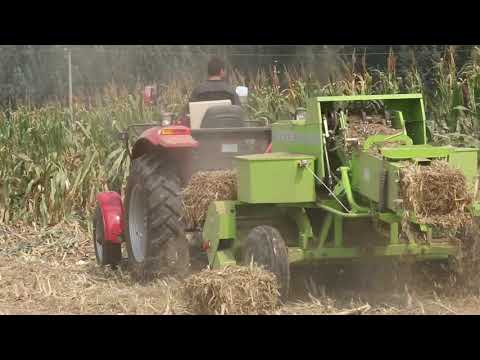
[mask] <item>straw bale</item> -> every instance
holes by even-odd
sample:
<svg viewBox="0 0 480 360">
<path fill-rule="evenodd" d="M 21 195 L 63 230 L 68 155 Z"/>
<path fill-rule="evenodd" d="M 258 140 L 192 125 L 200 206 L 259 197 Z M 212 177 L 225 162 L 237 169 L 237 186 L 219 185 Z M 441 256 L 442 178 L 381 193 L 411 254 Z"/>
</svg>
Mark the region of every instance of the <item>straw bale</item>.
<svg viewBox="0 0 480 360">
<path fill-rule="evenodd" d="M 222 269 L 205 269 L 199 273 L 195 274 L 186 279 L 184 287 L 185 301 L 193 313 L 208 314 L 246 315 L 263 314 L 268 314 L 274 311 L 279 303 L 279 296 L 278 285 L 274 274 L 263 269 L 252 263 L 250 266 L 229 266 Z"/>
</svg>

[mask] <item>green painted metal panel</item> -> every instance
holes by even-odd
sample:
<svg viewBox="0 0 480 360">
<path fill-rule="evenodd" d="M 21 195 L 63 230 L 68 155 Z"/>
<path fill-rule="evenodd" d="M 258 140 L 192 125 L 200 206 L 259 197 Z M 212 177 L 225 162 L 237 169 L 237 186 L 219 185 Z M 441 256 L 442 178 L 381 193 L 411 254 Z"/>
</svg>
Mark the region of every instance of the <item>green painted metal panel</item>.
<svg viewBox="0 0 480 360">
<path fill-rule="evenodd" d="M 281 121 L 276 123 L 272 124 L 272 152 L 283 152 L 305 154 L 311 155 L 316 158 L 315 169 L 317 175 L 321 178 L 325 177 L 323 144 L 322 139 L 322 129 L 318 121 L 310 123 L 305 121 Z M 317 116 L 318 112 L 315 108 L 317 104 L 311 102 L 309 117 Z"/>
<path fill-rule="evenodd" d="M 400 186 L 399 185 L 400 175 L 399 170 L 402 167 L 394 163 L 390 163 L 368 153 L 360 152 L 355 156 L 355 160 L 352 163 L 352 187 L 354 191 L 376 202 L 380 201 L 380 176 L 385 170 L 387 173 L 386 183 L 387 189 L 385 202 L 388 209 L 396 211 L 398 206 L 396 200 L 399 199 Z"/>
<path fill-rule="evenodd" d="M 413 145 L 413 140 L 409 137 L 400 132 L 394 135 L 375 135 L 368 137 L 368 138 L 365 142 L 363 148 L 365 151 L 373 147 L 374 145 L 381 146 L 380 144 L 382 144 L 392 142 L 400 142 L 405 145 L 409 145 L 409 146 Z"/>
<path fill-rule="evenodd" d="M 440 147 L 436 147 L 429 145 L 413 145 L 411 146 L 401 146 L 393 148 L 381 148 L 381 153 L 385 158 L 393 160 L 398 160 L 420 158 L 446 158 L 450 154 L 455 151 L 455 148 L 450 146 Z"/>
<path fill-rule="evenodd" d="M 394 163 L 386 162 L 387 173 L 387 194 L 386 205 L 388 209 L 395 211 L 402 211 L 400 205 L 398 201 L 400 198 L 400 170 L 402 166 Z"/>
<path fill-rule="evenodd" d="M 448 158 L 449 164 L 459 169 L 463 172 L 472 191 L 473 191 L 477 179 L 478 153 L 477 149 L 456 149 L 456 151 L 450 154 Z"/>
<path fill-rule="evenodd" d="M 384 104 L 388 110 L 397 111 L 401 112 L 405 122 L 405 127 L 408 135 L 411 137 L 415 144 L 426 144 L 427 140 L 426 131 L 426 119 L 424 107 L 424 103 L 422 98 L 400 98 L 396 99 L 385 99 Z"/>
<path fill-rule="evenodd" d="M 234 201 L 217 201 L 211 203 L 207 212 L 207 215 L 203 229 L 202 236 L 203 234 L 203 240 L 209 242 L 209 248 L 207 252 L 209 263 L 212 264 L 215 258 L 220 240 L 225 239 L 234 239 L 236 235 L 235 206 L 237 202 Z"/>
<path fill-rule="evenodd" d="M 237 170 L 238 182 L 237 186 L 238 194 L 238 199 L 243 202 L 255 204 L 266 203 L 291 203 L 314 202 L 316 197 L 315 192 L 315 181 L 313 175 L 315 157 L 308 155 L 284 153 L 272 153 L 268 154 L 263 154 L 240 156 L 236 157 L 235 165 Z M 299 167 L 299 162 L 306 159 L 308 169 Z"/>
<path fill-rule="evenodd" d="M 324 261 L 339 260 L 366 259 L 370 260 L 374 257 L 394 257 L 411 256 L 418 261 L 438 259 L 438 260 L 447 259 L 458 254 L 459 249 L 456 245 L 445 243 L 438 243 L 434 245 L 396 244 L 385 246 L 378 246 L 371 248 L 367 251 L 359 247 L 324 247 L 320 249 L 312 249 L 306 250 L 296 247 L 292 247 L 288 248 L 289 260 L 292 263 L 299 263 L 307 261 Z"/>
<path fill-rule="evenodd" d="M 364 152 L 359 152 L 354 158 L 352 162 L 352 186 L 353 190 L 365 196 L 374 201 L 379 202 L 379 186 L 380 176 L 383 169 L 383 160 Z"/>
<path fill-rule="evenodd" d="M 222 251 L 217 251 L 213 259 L 210 263 L 210 267 L 213 269 L 217 269 L 222 268 L 226 266 L 232 265 L 236 265 L 237 263 L 231 250 L 224 250 Z"/>
</svg>

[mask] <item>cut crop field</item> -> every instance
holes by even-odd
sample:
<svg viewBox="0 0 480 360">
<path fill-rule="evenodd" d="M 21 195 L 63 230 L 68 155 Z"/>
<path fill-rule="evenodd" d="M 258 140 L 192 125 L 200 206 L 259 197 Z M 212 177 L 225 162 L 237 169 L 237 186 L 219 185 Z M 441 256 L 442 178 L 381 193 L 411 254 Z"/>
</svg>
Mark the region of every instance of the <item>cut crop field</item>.
<svg viewBox="0 0 480 360">
<path fill-rule="evenodd" d="M 182 290 L 184 282 L 176 279 L 159 279 L 147 284 L 139 284 L 133 281 L 123 267 L 116 270 L 97 266 L 90 237 L 77 223 L 64 223 L 48 229 L 38 229 L 26 227 L 0 227 L 0 314 L 197 314 L 188 306 L 189 302 Z M 398 314 L 480 314 L 480 297 L 478 292 L 463 292 L 435 282 L 427 276 L 404 283 L 398 282 L 398 286 L 385 287 L 386 281 L 375 280 L 373 286 L 354 279 L 347 279 L 348 275 L 332 277 L 326 282 L 321 270 L 292 269 L 293 291 L 287 304 L 271 310 L 270 314 L 334 314 L 338 315 L 375 314 L 393 315 Z M 361 275 L 368 279 L 370 275 L 366 272 Z"/>
<path fill-rule="evenodd" d="M 147 105 L 142 98 L 143 83 L 139 82 L 135 88 L 112 84 L 94 95 L 77 96 L 70 111 L 61 99 L 41 104 L 22 102 L 0 110 L 0 277 L 0 314 L 208 314 L 255 313 L 278 314 L 480 314 L 480 280 L 455 279 L 448 272 L 436 267 L 403 264 L 378 268 L 379 264 L 354 265 L 344 268 L 300 268 L 293 265 L 290 283 L 292 290 L 285 304 L 277 306 L 271 276 L 250 268 L 221 270 L 191 274 L 188 279 L 164 278 L 141 284 L 131 278 L 124 261 L 117 269 L 97 266 L 90 232 L 98 192 L 115 190 L 125 199 L 125 187 L 131 166 L 131 147 L 144 129 L 162 123 L 164 112 L 181 113 L 196 82 L 194 72 L 172 72 L 172 82 L 159 84 L 158 104 Z M 279 78 L 276 66 L 248 74 L 233 70 L 229 79 L 234 86 L 244 85 L 249 87 L 248 101 L 245 105 L 249 118 L 270 125 L 296 116 L 298 108 L 307 108 L 307 99 L 326 96 L 385 95 L 423 93 L 428 139 L 434 145 L 480 148 L 480 47 L 474 47 L 460 68 L 455 48 L 450 46 L 440 59 L 431 59 L 428 73 L 418 66 L 413 52 L 408 69 L 396 70 L 397 56 L 390 50 L 384 70 L 367 67 L 367 54 L 341 59 L 341 69 L 326 82 L 302 65 L 284 67 Z M 419 167 L 404 167 L 401 178 L 402 196 L 400 202 L 424 224 L 462 229 L 472 217 L 465 217 L 467 207 L 478 201 L 478 181 L 471 198 L 464 177 L 444 164 L 438 163 Z M 212 174 L 198 173 L 184 190 L 185 221 L 189 230 L 200 230 L 210 201 L 236 199 L 234 172 L 217 171 Z M 367 103 L 361 117 L 355 117 L 357 106 L 346 106 L 350 128 L 335 136 L 348 155 L 373 135 L 398 136 L 398 129 L 389 128 L 383 101 Z M 475 255 L 472 263 L 464 262 L 465 269 L 480 268 L 480 253 L 477 241 L 464 247 Z M 420 237 L 404 222 L 401 230 L 408 239 Z M 142 125 L 129 130 L 130 142 L 120 141 L 119 132 L 123 134 L 133 124 Z M 378 155 L 378 146 L 371 146 L 369 155 Z M 270 185 L 278 187 L 276 179 L 268 179 Z M 385 231 L 377 222 L 375 230 Z M 237 280 L 232 284 L 222 276 Z M 412 111 L 405 111 L 406 120 Z M 474 234 L 478 241 L 479 227 Z"/>
</svg>

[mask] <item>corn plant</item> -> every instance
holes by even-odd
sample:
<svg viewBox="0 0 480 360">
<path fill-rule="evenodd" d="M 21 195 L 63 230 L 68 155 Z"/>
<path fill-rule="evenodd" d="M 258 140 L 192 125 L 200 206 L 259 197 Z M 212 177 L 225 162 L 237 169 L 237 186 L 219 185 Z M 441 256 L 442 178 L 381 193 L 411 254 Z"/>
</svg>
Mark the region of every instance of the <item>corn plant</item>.
<svg viewBox="0 0 480 360">
<path fill-rule="evenodd" d="M 117 98 L 107 99 L 106 105 L 96 107 L 89 110 L 85 106 L 77 104 L 74 109 L 74 122 L 71 121 L 69 110 L 65 109 L 59 104 L 36 109 L 21 107 L 11 113 L 1 113 L 0 142 L 1 154 L 0 175 L 2 192 L 0 202 L 0 222 L 16 221 L 37 222 L 43 225 L 53 224 L 72 216 L 82 218 L 91 214 L 95 203 L 95 196 L 98 191 L 120 188 L 125 181 L 129 164 L 129 159 L 124 148 L 116 139 L 117 132 L 133 122 L 141 122 L 143 117 L 154 117 L 153 110 L 143 108 L 134 96 L 130 95 L 122 99 Z"/>
<path fill-rule="evenodd" d="M 168 83 L 158 84 L 159 106 L 144 106 L 141 96 L 143 85 L 138 83 L 132 91 L 112 83 L 102 91 L 91 95 L 76 94 L 74 108 L 74 122 L 71 121 L 70 112 L 57 101 L 38 108 L 24 106 L 0 112 L 0 222 L 26 222 L 44 225 L 54 224 L 67 218 L 86 219 L 93 213 L 96 192 L 107 190 L 120 190 L 125 183 L 128 174 L 129 158 L 123 146 L 117 139 L 117 132 L 124 129 L 128 124 L 161 121 L 161 111 L 180 112 L 187 103 L 193 86 L 200 81 L 192 73 L 179 74 Z M 450 47 L 434 67 L 434 90 L 428 93 L 412 53 L 411 64 L 402 78 L 397 75 L 395 54 L 390 50 L 385 71 L 368 69 L 365 52 L 359 61 L 354 53 L 349 59 L 342 59 L 342 71 L 335 79 L 332 74 L 327 83 L 321 83 L 314 73 L 307 71 L 302 65 L 285 67 L 280 78 L 272 70 L 260 70 L 249 76 L 234 70 L 230 79 L 234 85 L 245 85 L 249 87 L 248 111 L 251 118 L 264 120 L 269 124 L 279 120 L 291 118 L 298 107 L 305 107 L 307 99 L 314 96 L 418 92 L 424 93 L 427 113 L 436 126 L 435 140 L 439 143 L 465 143 L 477 145 L 480 129 L 480 48 L 474 48 L 470 59 L 461 69 L 457 69 L 454 48 Z M 379 104 L 373 104 L 372 110 L 377 110 Z"/>
</svg>

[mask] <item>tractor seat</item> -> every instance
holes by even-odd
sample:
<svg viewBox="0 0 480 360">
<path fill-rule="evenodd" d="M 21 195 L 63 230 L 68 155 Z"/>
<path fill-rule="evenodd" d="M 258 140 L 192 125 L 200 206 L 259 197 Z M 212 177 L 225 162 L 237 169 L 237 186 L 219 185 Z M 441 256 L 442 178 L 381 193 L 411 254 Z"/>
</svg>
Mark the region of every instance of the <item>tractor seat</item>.
<svg viewBox="0 0 480 360">
<path fill-rule="evenodd" d="M 214 106 L 208 109 L 205 114 L 200 127 L 203 128 L 238 128 L 245 127 L 247 116 L 243 108 L 237 105 L 220 105 L 218 106 Z"/>
</svg>

